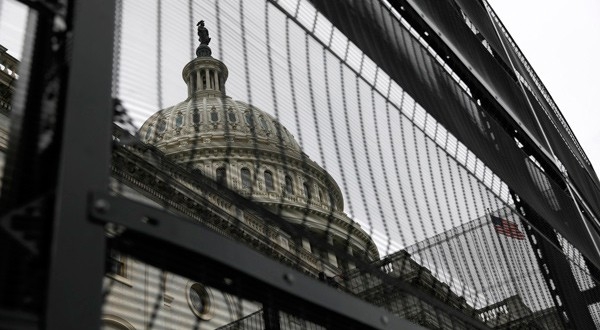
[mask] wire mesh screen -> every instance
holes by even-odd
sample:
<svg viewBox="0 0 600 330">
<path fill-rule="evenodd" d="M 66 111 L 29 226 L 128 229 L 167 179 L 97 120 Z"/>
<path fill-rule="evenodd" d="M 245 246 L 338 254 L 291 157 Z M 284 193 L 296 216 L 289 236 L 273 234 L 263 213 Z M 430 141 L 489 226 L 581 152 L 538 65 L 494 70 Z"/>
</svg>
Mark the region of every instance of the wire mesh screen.
<svg viewBox="0 0 600 330">
<path fill-rule="evenodd" d="M 583 225 L 563 224 L 560 235 L 542 219 L 553 219 L 561 215 L 577 216 L 575 205 L 564 189 L 545 173 L 535 156 L 525 153 L 522 143 L 511 136 L 465 81 L 424 38 L 429 34 L 411 18 L 384 2 L 345 6 L 344 2 L 274 1 L 255 2 L 185 1 L 159 2 L 117 1 L 113 85 L 116 109 L 111 190 L 125 197 L 171 211 L 251 247 L 325 283 L 430 328 L 509 327 L 517 326 L 552 329 L 570 326 L 570 311 L 561 300 L 583 294 L 589 302 L 595 301 L 597 281 L 578 249 L 590 247 L 571 240 Z M 105 323 L 156 327 L 266 328 L 270 312 L 263 301 L 247 301 L 221 287 L 213 288 L 204 282 L 224 276 L 201 268 L 202 281 L 160 269 L 172 267 L 174 256 L 160 255 L 140 261 L 113 248 L 106 258 L 112 269 L 106 279 Z M 386 41 L 407 57 L 394 64 L 379 36 L 368 34 L 375 23 L 350 20 L 361 16 L 354 11 L 365 6 L 373 22 L 382 22 L 396 39 Z M 301 310 L 276 311 L 280 328 L 321 329 L 323 322 L 298 316 Z M 360 41 L 349 39 L 347 27 L 351 24 Z M 535 128 L 533 116 L 524 112 L 528 127 Z M 589 326 L 600 321 L 595 317 L 582 321 Z M 194 260 L 177 260 L 193 268 Z M 387 68 L 371 58 L 387 60 Z M 331 23 L 345 22 L 341 29 Z M 540 131 L 531 131 L 540 140 Z M 555 272 L 565 266 L 566 273 Z"/>
<path fill-rule="evenodd" d="M 105 329 L 362 329 L 361 316 L 346 317 L 336 309 L 352 299 L 430 329 L 527 328 L 544 329 L 600 327 L 598 272 L 600 260 L 597 214 L 598 180 L 558 109 L 485 1 L 346 1 L 270 0 L 256 1 L 116 0 L 112 84 L 114 118 L 109 191 L 121 201 L 109 206 L 97 202 L 90 210 L 91 226 L 105 225 L 106 243 L 101 322 Z M 17 112 L 40 100 L 52 100 L 59 88 L 19 95 L 6 80 L 18 62 L 1 50 L 3 80 L 0 137 L 0 166 L 12 151 L 3 180 L 1 216 L 37 193 L 49 191 L 53 181 L 40 174 L 45 162 L 44 151 L 61 138 L 60 103 L 42 102 L 48 110 L 26 120 Z M 312 299 L 267 282 L 277 277 L 253 278 L 263 263 L 247 264 L 252 253 L 270 260 L 274 270 L 291 269 L 310 280 Z M 28 250 L 31 231 L 22 226 L 37 205 L 2 218 L 1 236 L 10 239 L 10 251 Z M 237 245 L 248 251 L 227 265 L 193 248 L 209 246 L 214 252 Z M 52 50 L 69 44 L 60 20 L 55 20 L 53 34 L 36 33 Z M 182 228 L 226 238 L 220 246 L 211 246 L 206 234 L 199 235 L 192 245 Z M 1 34 L 6 16 L 15 12 L 16 1 L 0 0 Z M 0 306 L 24 293 L 2 284 Z M 138 205 L 153 215 L 139 217 L 131 228 L 118 222 L 137 212 Z M 41 70 L 44 62 L 36 67 L 52 88 L 60 70 Z M 319 293 L 339 293 L 340 300 L 323 307 Z M 164 237 L 148 235 L 137 225 L 163 229 Z M 9 126 L 17 140 L 25 143 L 6 144 Z M 13 279 L 22 273 L 1 271 L 2 279 Z M 286 272 L 282 280 L 291 286 L 298 279 Z M 22 258 L 25 272 L 38 259 Z M 31 50 L 25 49 L 21 64 L 29 64 Z M 35 27 L 35 10 L 28 18 L 31 32 Z M 170 214 L 166 220 L 155 216 L 166 209 Z M 26 122 L 36 130 L 29 140 Z M 3 253 L 10 263 L 16 253 Z M 27 80 L 28 72 L 19 72 L 19 79 Z M 382 328 L 390 320 L 380 317 Z"/>
</svg>

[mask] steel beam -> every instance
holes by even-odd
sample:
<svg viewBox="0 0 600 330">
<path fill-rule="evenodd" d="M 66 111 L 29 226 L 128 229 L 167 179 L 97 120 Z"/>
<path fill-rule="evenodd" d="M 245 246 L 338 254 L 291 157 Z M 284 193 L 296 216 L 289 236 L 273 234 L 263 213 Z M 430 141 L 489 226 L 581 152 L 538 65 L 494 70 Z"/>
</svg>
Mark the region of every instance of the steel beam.
<svg viewBox="0 0 600 330">
<path fill-rule="evenodd" d="M 102 302 L 101 290 L 105 267 L 105 236 L 103 227 L 87 221 L 88 192 L 92 190 L 107 191 L 108 187 L 111 145 L 112 101 L 111 95 L 113 38 L 115 4 L 114 0 L 75 1 L 73 5 L 72 54 L 63 124 L 63 137 L 59 167 L 59 180 L 56 194 L 55 217 L 51 246 L 48 285 L 48 294 L 46 302 L 45 325 L 46 329 L 99 329 L 100 317 Z"/>
</svg>

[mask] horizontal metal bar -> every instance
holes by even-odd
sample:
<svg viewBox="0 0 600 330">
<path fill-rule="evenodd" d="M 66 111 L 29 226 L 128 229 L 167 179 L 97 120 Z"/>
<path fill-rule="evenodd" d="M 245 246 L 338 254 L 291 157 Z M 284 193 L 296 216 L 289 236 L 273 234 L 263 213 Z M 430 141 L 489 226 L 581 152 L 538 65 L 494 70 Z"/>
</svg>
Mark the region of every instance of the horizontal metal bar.
<svg viewBox="0 0 600 330">
<path fill-rule="evenodd" d="M 373 329 L 425 329 L 420 326 L 344 292 L 339 291 L 304 274 L 267 257 L 238 242 L 229 239 L 199 224 L 190 222 L 170 213 L 123 198 L 100 193 L 93 196 L 90 213 L 92 218 L 103 222 L 124 226 L 127 231 L 133 231 L 150 236 L 180 247 L 233 269 L 274 290 L 293 298 L 299 298 L 313 305 Z"/>
<path fill-rule="evenodd" d="M 71 0 L 69 7 L 72 20 L 68 21 L 70 39 L 68 78 L 65 93 L 62 121 L 60 138 L 61 142 L 53 226 L 49 251 L 50 255 L 46 297 L 44 329 L 98 329 L 100 325 L 102 298 L 102 284 L 105 267 L 105 231 L 87 221 L 88 188 L 108 190 L 110 171 L 112 115 L 113 111 L 111 94 L 115 0 Z"/>
</svg>

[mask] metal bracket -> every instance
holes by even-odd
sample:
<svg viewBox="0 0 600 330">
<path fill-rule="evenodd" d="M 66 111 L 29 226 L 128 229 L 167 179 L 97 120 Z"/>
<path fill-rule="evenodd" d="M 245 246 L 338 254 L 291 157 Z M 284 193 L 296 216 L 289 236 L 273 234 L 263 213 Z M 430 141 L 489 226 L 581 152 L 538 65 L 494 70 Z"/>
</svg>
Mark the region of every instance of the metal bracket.
<svg viewBox="0 0 600 330">
<path fill-rule="evenodd" d="M 19 244 L 33 255 L 39 255 L 39 248 L 35 241 L 29 237 L 36 234 L 31 232 L 39 231 L 39 235 L 42 235 L 41 223 L 44 214 L 43 210 L 45 206 L 51 199 L 51 194 L 47 194 L 27 204 L 11 211 L 0 218 L 0 228 Z"/>
</svg>

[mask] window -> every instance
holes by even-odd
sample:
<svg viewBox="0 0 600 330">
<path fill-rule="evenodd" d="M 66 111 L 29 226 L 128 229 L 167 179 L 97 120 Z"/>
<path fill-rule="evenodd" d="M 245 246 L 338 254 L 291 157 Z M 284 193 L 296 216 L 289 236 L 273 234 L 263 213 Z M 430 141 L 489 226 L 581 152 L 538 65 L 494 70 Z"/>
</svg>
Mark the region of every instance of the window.
<svg viewBox="0 0 600 330">
<path fill-rule="evenodd" d="M 130 286 L 132 285 L 131 281 L 127 277 L 127 257 L 115 249 L 109 249 L 106 261 L 106 275 L 114 280 L 126 285 Z"/>
<path fill-rule="evenodd" d="M 292 195 L 294 193 L 293 188 L 293 182 L 291 178 L 291 177 L 286 175 L 285 178 L 285 193 L 288 194 Z"/>
<path fill-rule="evenodd" d="M 208 89 L 207 84 L 207 82 L 205 72 L 202 71 L 201 74 L 202 84 L 202 88 L 200 89 L 204 90 Z"/>
<path fill-rule="evenodd" d="M 249 169 L 247 168 L 242 168 L 241 171 L 241 175 L 242 187 L 243 189 L 247 189 L 251 188 L 252 185 L 251 180 L 251 174 Z"/>
<path fill-rule="evenodd" d="M 198 283 L 194 283 L 188 286 L 188 304 L 193 313 L 198 317 L 204 320 L 208 320 L 212 318 L 211 307 L 212 300 L 210 294 L 202 284 Z"/>
<path fill-rule="evenodd" d="M 158 121 L 157 126 L 157 130 L 159 133 L 163 133 L 166 129 L 167 125 L 166 120 L 164 118 L 160 118 Z"/>
<path fill-rule="evenodd" d="M 211 111 L 210 118 L 212 122 L 217 122 L 219 120 L 219 116 L 218 113 L 214 107 L 213 107 Z"/>
<path fill-rule="evenodd" d="M 108 263 L 109 261 L 109 268 L 108 270 L 110 275 L 116 275 L 125 278 L 126 276 L 126 266 L 125 257 L 118 251 L 114 249 L 110 249 L 109 254 Z"/>
<path fill-rule="evenodd" d="M 267 170 L 264 172 L 264 176 L 265 186 L 267 191 L 274 191 L 274 185 L 272 172 L 271 172 Z"/>
<path fill-rule="evenodd" d="M 199 313 L 203 313 L 205 309 L 205 299 L 203 299 L 202 294 L 199 290 L 192 289 L 189 293 L 189 296 L 192 307 L 194 311 L 195 312 Z"/>
<path fill-rule="evenodd" d="M 152 136 L 152 134 L 153 128 L 151 124 L 146 131 L 145 140 L 150 140 Z"/>
<path fill-rule="evenodd" d="M 197 108 L 195 109 L 194 109 L 192 117 L 193 123 L 194 125 L 198 125 L 202 123 L 202 118 L 199 110 Z"/>
<path fill-rule="evenodd" d="M 304 197 L 308 200 L 310 200 L 312 197 L 310 188 L 310 184 L 305 182 L 303 185 L 304 191 Z"/>
<path fill-rule="evenodd" d="M 181 128 L 183 126 L 184 118 L 182 113 L 178 113 L 175 119 L 175 124 L 176 128 Z"/>
<path fill-rule="evenodd" d="M 218 167 L 216 171 L 216 181 L 221 184 L 226 184 L 226 171 L 225 167 Z"/>
<path fill-rule="evenodd" d="M 234 123 L 238 122 L 237 121 L 237 117 L 235 112 L 230 108 L 229 112 L 228 113 L 228 118 L 229 122 Z"/>
</svg>

